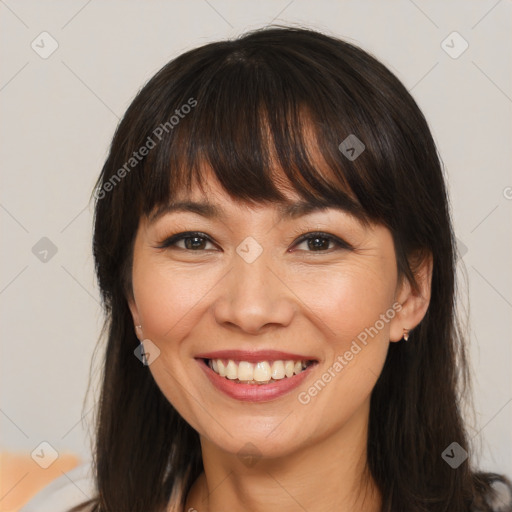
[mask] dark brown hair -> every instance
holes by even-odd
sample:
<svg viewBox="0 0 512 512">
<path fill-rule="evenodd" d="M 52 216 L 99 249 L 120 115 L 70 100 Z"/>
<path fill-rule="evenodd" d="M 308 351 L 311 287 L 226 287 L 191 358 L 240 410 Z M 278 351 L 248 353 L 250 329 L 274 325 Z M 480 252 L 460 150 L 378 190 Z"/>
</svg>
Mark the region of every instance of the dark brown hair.
<svg viewBox="0 0 512 512">
<path fill-rule="evenodd" d="M 338 202 L 362 219 L 386 226 L 393 235 L 399 275 L 415 285 L 411 256 L 433 254 L 433 273 L 430 305 L 422 322 L 411 332 L 409 342 L 391 343 L 384 367 L 371 395 L 367 466 L 383 496 L 383 512 L 396 512 L 492 510 L 484 497 L 492 492 L 491 483 L 502 477 L 477 472 L 472 466 L 472 452 L 462 419 L 463 397 L 470 384 L 463 334 L 455 313 L 456 250 L 441 162 L 424 116 L 404 86 L 387 68 L 368 53 L 345 41 L 305 28 L 271 27 L 247 33 L 237 39 L 211 43 L 185 53 L 165 65 L 138 93 L 117 128 L 106 162 L 97 183 L 93 251 L 106 317 L 107 344 L 103 366 L 103 380 L 97 420 L 94 460 L 99 494 L 89 503 L 96 512 L 162 512 L 173 495 L 183 507 L 186 494 L 203 469 L 198 436 L 161 393 L 151 374 L 133 354 L 138 345 L 127 301 L 131 288 L 131 254 L 139 221 L 193 182 L 202 183 L 201 166 L 207 164 L 230 196 L 239 201 L 269 203 L 283 200 L 275 170 L 284 172 L 300 196 L 314 203 Z M 453 470 L 440 455 L 454 441 L 471 454 L 460 466 Z M 357 159 L 349 159 L 338 147 L 351 134 L 366 146 Z M 329 171 L 321 175 L 318 162 L 308 149 L 313 141 Z"/>
</svg>

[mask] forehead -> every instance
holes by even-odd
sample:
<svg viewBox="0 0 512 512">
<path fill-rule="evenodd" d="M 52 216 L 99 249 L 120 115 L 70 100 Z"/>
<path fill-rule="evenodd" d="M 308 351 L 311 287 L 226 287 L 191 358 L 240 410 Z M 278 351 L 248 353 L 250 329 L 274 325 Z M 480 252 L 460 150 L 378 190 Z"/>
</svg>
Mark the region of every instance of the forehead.
<svg viewBox="0 0 512 512">
<path fill-rule="evenodd" d="M 283 200 L 249 201 L 230 196 L 221 185 L 213 172 L 205 168 L 201 184 L 194 180 L 189 189 L 175 190 L 172 195 L 172 199 L 154 209 L 147 218 L 150 224 L 155 222 L 164 215 L 173 213 L 184 212 L 194 213 L 206 218 L 227 221 L 232 216 L 231 207 L 266 208 L 276 211 L 280 218 L 284 220 L 291 220 L 317 212 L 324 212 L 331 208 L 350 216 L 365 225 L 369 224 L 363 213 L 354 209 L 354 200 L 340 195 L 336 200 L 306 199 L 297 193 L 286 179 L 281 176 L 277 181 L 281 184 L 277 187 L 283 196 Z"/>
<path fill-rule="evenodd" d="M 201 173 L 194 175 L 189 189 L 182 188 L 178 190 L 173 191 L 173 200 L 179 201 L 188 200 L 197 200 L 195 201 L 207 200 L 212 203 L 225 204 L 231 203 L 239 205 L 245 205 L 262 206 L 266 201 L 248 200 L 243 200 L 237 197 L 230 195 L 220 182 L 215 173 L 209 165 L 201 165 Z M 301 196 L 294 188 L 287 177 L 283 172 L 273 173 L 273 180 L 283 197 L 285 202 L 294 202 L 300 200 Z M 280 201 L 268 201 L 270 207 L 277 205 Z"/>
<path fill-rule="evenodd" d="M 251 206 L 258 207 L 266 204 L 270 207 L 278 208 L 283 204 L 305 201 L 305 197 L 299 193 L 289 177 L 277 163 L 274 154 L 269 172 L 271 179 L 281 198 L 272 200 L 260 199 L 250 199 L 244 200 L 229 194 L 219 181 L 217 174 L 207 162 L 201 161 L 198 166 L 199 172 L 191 174 L 188 188 L 182 186 L 171 191 L 171 198 L 176 201 L 189 200 L 202 200 L 208 198 L 209 202 L 225 203 L 232 203 L 243 206 Z M 324 159 L 319 150 L 310 140 L 308 144 L 308 151 L 314 163 L 315 173 L 333 188 L 341 190 L 337 198 L 340 203 L 346 202 L 356 206 L 361 206 L 359 201 L 347 183 L 342 175 L 335 176 L 332 170 Z M 332 203 L 336 201 L 320 199 L 317 191 L 310 184 L 309 188 L 312 199 L 308 202 L 323 203 Z M 243 173 L 248 171 L 240 168 L 240 174 L 243 178 Z M 306 181 L 301 177 L 302 186 L 307 185 Z M 317 198 L 313 201 L 313 195 Z M 237 181 L 240 176 L 236 176 Z"/>
</svg>

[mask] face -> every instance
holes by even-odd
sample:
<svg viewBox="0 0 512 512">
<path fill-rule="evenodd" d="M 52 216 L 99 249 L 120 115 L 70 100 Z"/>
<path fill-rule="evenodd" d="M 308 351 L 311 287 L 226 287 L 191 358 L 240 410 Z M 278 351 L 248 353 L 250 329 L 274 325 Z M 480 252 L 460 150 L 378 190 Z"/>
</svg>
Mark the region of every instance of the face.
<svg viewBox="0 0 512 512">
<path fill-rule="evenodd" d="M 382 369 L 388 349 L 391 330 L 400 331 L 396 259 L 391 233 L 380 224 L 367 227 L 341 209 L 329 208 L 295 216 L 286 216 L 277 204 L 251 207 L 232 201 L 210 173 L 206 196 L 196 187 L 191 194 L 176 199 L 213 204 L 218 210 L 218 217 L 195 211 L 168 210 L 155 219 L 142 218 L 135 239 L 132 275 L 133 295 L 130 306 L 139 337 L 157 346 L 161 353 L 148 366 L 157 384 L 179 413 L 202 437 L 228 453 L 237 453 L 247 443 L 253 443 L 262 455 L 283 456 L 343 430 L 356 418 L 368 417 L 370 393 Z M 292 203 L 300 199 L 297 195 L 286 194 Z"/>
</svg>

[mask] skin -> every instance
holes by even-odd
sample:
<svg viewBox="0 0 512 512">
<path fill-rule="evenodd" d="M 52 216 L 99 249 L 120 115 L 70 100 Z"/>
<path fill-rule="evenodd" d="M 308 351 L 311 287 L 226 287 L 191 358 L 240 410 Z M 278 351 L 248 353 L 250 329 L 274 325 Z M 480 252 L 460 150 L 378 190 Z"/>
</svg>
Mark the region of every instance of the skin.
<svg viewBox="0 0 512 512">
<path fill-rule="evenodd" d="M 430 298 L 432 259 L 428 256 L 417 269 L 419 293 L 414 292 L 409 283 L 398 278 L 392 233 L 381 225 L 364 226 L 348 214 L 334 208 L 283 221 L 274 205 L 249 206 L 232 200 L 207 169 L 207 196 L 196 186 L 188 199 L 214 202 L 225 211 L 224 219 L 208 219 L 192 212 L 169 212 L 153 223 L 142 217 L 135 240 L 132 275 L 133 291 L 129 304 L 139 339 L 150 339 L 161 351 L 149 368 L 164 395 L 200 436 L 204 470 L 188 494 L 185 510 L 195 509 L 199 512 L 252 511 L 379 511 L 382 497 L 365 469 L 370 395 L 384 364 L 389 344 L 401 340 L 404 328 L 413 329 L 426 314 Z M 193 357 L 198 353 L 221 349 L 279 350 L 314 356 L 319 362 L 303 384 L 289 393 L 270 402 L 248 403 L 229 398 L 213 387 Z M 362 331 L 371 326 L 388 310 L 395 313 L 341 371 L 305 405 L 298 400 L 298 394 L 309 389 L 332 365 L 338 355 L 343 355 Z M 157 248 L 169 235 L 185 231 L 202 231 L 214 241 L 201 239 L 200 249 L 185 249 L 184 239 L 168 249 Z M 319 230 L 351 243 L 353 250 L 336 247 L 332 242 L 319 249 L 305 241 L 296 243 L 300 235 Z M 248 235 L 254 238 L 264 250 L 250 265 L 235 250 Z M 260 458 L 250 466 L 237 455 L 248 442 L 255 446 Z M 299 197 L 286 188 L 290 201 Z M 400 311 L 392 309 L 398 302 Z"/>
</svg>

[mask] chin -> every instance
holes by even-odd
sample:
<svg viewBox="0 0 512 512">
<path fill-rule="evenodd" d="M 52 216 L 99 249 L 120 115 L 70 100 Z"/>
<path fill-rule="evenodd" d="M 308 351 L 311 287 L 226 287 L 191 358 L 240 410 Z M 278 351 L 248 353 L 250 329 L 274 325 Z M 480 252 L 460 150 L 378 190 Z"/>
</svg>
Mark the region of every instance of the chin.
<svg viewBox="0 0 512 512">
<path fill-rule="evenodd" d="M 242 415 L 238 421 L 225 422 L 213 430 L 211 422 L 203 429 L 199 431 L 201 436 L 223 451 L 242 458 L 247 457 L 267 458 L 268 459 L 285 457 L 301 449 L 310 437 L 303 425 L 297 425 L 297 428 L 291 428 L 290 416 L 284 421 L 286 415 L 274 418 L 263 418 L 251 428 L 249 425 L 252 419 Z"/>
</svg>

